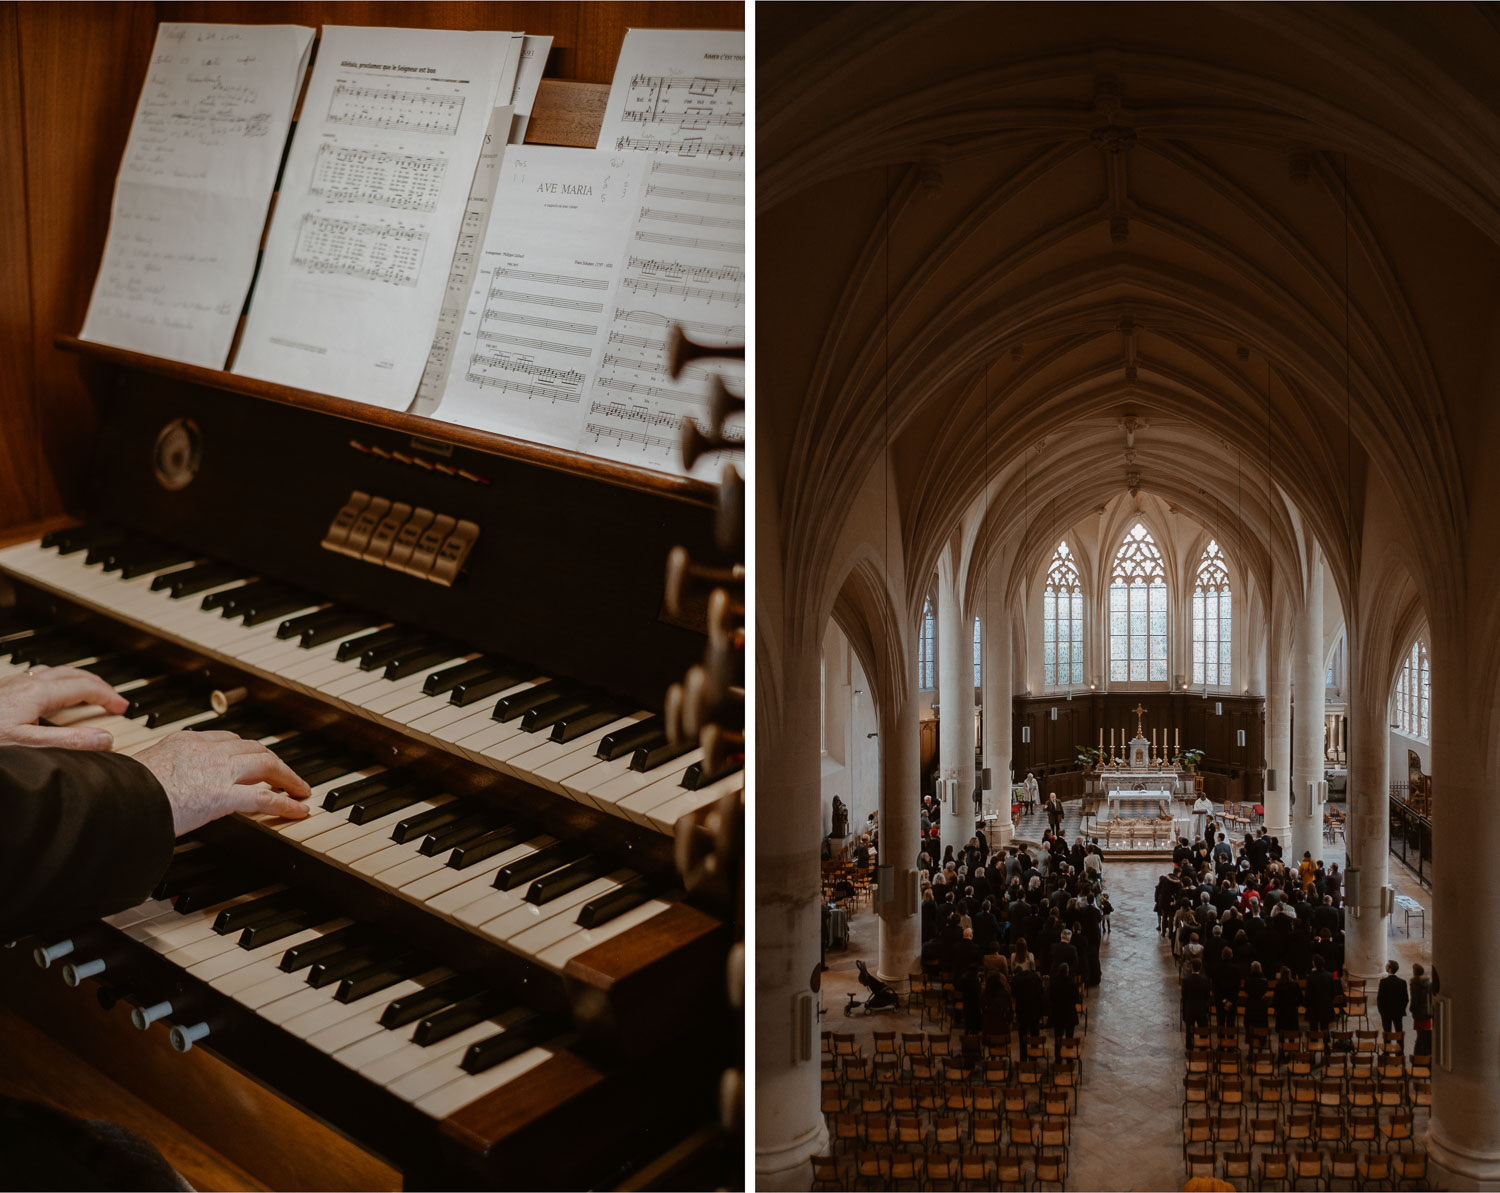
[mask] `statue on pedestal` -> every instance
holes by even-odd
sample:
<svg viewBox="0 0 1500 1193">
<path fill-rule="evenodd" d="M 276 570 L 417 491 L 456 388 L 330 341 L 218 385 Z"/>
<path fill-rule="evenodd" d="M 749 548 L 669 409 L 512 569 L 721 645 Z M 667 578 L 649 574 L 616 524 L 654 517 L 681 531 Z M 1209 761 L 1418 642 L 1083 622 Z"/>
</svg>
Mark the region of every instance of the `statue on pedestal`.
<svg viewBox="0 0 1500 1193">
<path fill-rule="evenodd" d="M 835 795 L 833 799 L 832 812 L 832 828 L 831 837 L 842 838 L 847 836 L 849 816 L 847 808 L 839 796 Z"/>
</svg>

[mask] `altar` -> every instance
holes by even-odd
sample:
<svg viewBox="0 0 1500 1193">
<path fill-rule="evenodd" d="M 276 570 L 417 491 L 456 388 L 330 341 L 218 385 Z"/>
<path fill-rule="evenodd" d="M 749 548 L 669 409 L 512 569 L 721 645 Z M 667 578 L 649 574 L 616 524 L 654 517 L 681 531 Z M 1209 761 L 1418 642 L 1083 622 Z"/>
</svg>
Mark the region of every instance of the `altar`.
<svg viewBox="0 0 1500 1193">
<path fill-rule="evenodd" d="M 1191 782 L 1180 769 L 1158 757 L 1155 744 L 1144 737 L 1138 718 L 1137 735 L 1122 746 L 1121 755 L 1099 770 L 1092 779 L 1093 795 L 1101 798 L 1108 819 L 1146 817 L 1174 816 L 1173 798 L 1190 794 Z"/>
</svg>

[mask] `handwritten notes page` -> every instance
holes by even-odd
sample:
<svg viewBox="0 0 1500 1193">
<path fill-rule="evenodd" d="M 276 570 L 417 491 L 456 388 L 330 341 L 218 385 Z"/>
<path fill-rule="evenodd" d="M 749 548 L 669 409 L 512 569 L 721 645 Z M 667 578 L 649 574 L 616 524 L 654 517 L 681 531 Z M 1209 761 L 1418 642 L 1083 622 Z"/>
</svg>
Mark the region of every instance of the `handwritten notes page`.
<svg viewBox="0 0 1500 1193">
<path fill-rule="evenodd" d="M 587 434 L 591 385 L 604 352 L 608 324 L 616 299 L 621 251 L 639 201 L 644 163 L 626 154 L 538 146 L 509 146 L 505 151 L 478 276 L 469 301 L 438 418 L 557 447 L 582 451 Z"/>
<path fill-rule="evenodd" d="M 160 27 L 116 183 L 108 237 L 81 338 L 209 368 L 223 368 L 252 277 L 276 175 L 306 68 L 314 30 L 304 27 L 164 24 Z"/>
<path fill-rule="evenodd" d="M 745 61 L 743 32 L 632 29 L 627 34 L 617 66 L 598 145 L 648 161 L 646 184 L 633 219 L 608 334 L 608 346 L 593 386 L 588 424 L 590 452 L 665 471 L 681 471 L 676 429 L 683 415 L 694 416 L 707 431 L 706 407 L 712 367 L 689 367 L 676 382 L 667 377 L 665 359 L 666 328 L 675 321 L 694 339 L 711 345 L 745 343 Z M 720 461 L 710 454 L 696 466 L 702 475 L 716 474 Z"/>
<path fill-rule="evenodd" d="M 402 411 L 413 400 L 429 353 L 474 174 L 498 95 L 511 94 L 522 40 L 511 33 L 327 26 L 289 155 L 261 270 L 234 372 Z"/>
</svg>

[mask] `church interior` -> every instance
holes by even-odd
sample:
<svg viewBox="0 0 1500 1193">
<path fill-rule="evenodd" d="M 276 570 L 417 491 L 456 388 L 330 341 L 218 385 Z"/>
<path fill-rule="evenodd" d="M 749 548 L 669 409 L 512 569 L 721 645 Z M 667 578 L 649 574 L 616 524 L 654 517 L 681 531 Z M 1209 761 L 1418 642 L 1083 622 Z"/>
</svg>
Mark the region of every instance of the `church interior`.
<svg viewBox="0 0 1500 1193">
<path fill-rule="evenodd" d="M 1255 1187 L 1283 1176 L 1455 1189 L 1500 1188 L 1500 954 L 1490 947 L 1500 896 L 1486 875 L 1500 838 L 1490 796 L 1500 759 L 1500 566 L 1493 548 L 1500 507 L 1500 136 L 1500 16 L 1493 5 L 1125 5 L 761 5 L 757 12 L 758 320 L 756 699 L 755 1178 L 760 1188 L 938 1186 L 1118 1188 Z M 1033 853 L 1059 828 L 1068 842 L 1100 844 L 1080 872 L 1092 921 L 1077 1003 L 1053 1001 L 1047 1040 L 977 1028 L 957 973 L 942 973 L 923 904 L 945 885 L 940 851 L 955 850 L 966 882 L 991 851 Z M 1175 848 L 1211 824 L 1228 833 L 1230 886 L 1243 841 L 1273 838 L 1329 947 L 1280 980 L 1304 983 L 1308 1033 L 1235 1014 L 1234 997 L 1202 1028 L 1188 1006 L 1195 967 L 1152 914 Z M 1396 1039 L 1381 1034 L 1391 962 L 1403 984 L 1426 968 L 1437 978 Z M 1099 864 L 1114 923 L 1098 938 Z M 1331 1021 L 1313 1005 L 1334 970 Z"/>
</svg>

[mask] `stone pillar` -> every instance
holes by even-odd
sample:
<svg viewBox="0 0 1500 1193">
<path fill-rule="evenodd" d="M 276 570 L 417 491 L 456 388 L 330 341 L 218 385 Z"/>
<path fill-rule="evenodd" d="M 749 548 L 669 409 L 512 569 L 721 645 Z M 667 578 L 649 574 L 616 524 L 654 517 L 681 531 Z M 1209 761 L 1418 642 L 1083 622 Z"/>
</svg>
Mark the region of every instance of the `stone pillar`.
<svg viewBox="0 0 1500 1193">
<path fill-rule="evenodd" d="M 1285 852 L 1288 863 L 1298 865 L 1304 852 L 1310 852 L 1315 860 L 1322 856 L 1322 809 L 1308 785 L 1324 781 L 1324 742 L 1325 670 L 1323 666 L 1323 571 L 1320 551 L 1314 544 L 1310 550 L 1309 577 L 1304 603 L 1296 621 L 1293 648 L 1293 682 L 1295 686 L 1295 720 L 1293 750 L 1293 775 L 1296 799 L 1292 812 L 1292 847 Z"/>
<path fill-rule="evenodd" d="M 914 666 L 891 686 L 899 690 L 881 693 L 881 767 L 879 857 L 880 869 L 879 900 L 875 907 L 879 920 L 878 976 L 887 981 L 902 982 L 920 966 L 921 941 L 919 909 L 915 905 L 916 861 L 920 846 L 920 738 L 917 678 Z"/>
<path fill-rule="evenodd" d="M 1495 1064 L 1500 1051 L 1500 950 L 1492 946 L 1494 925 L 1500 922 L 1500 884 L 1490 878 L 1500 849 L 1500 819 L 1494 812 L 1495 775 L 1500 772 L 1500 746 L 1492 732 L 1495 684 L 1476 639 L 1458 633 L 1446 641 L 1436 632 L 1431 646 L 1431 772 L 1435 806 L 1433 851 L 1435 870 L 1430 933 L 1447 1023 L 1450 1069 L 1434 1057 L 1432 1116 L 1427 1145 L 1433 1168 L 1430 1184 L 1433 1189 L 1500 1189 L 1500 1077 Z M 1486 614 L 1476 610 L 1470 621 L 1483 622 Z"/>
<path fill-rule="evenodd" d="M 1378 655 L 1354 643 L 1349 639 L 1347 692 L 1349 699 L 1351 749 L 1348 764 L 1346 838 L 1347 870 L 1358 868 L 1360 890 L 1357 904 L 1347 899 L 1345 961 L 1350 974 L 1373 981 L 1382 977 L 1387 955 L 1388 917 L 1381 912 L 1381 889 L 1388 882 L 1389 838 L 1388 791 L 1389 726 L 1388 684 L 1382 681 L 1383 665 L 1377 661 Z"/>
<path fill-rule="evenodd" d="M 945 564 L 939 568 L 938 589 L 937 634 L 939 717 L 939 777 L 957 780 L 957 793 L 943 807 L 942 843 L 957 847 L 966 842 L 972 831 L 972 803 L 968 788 L 963 788 L 964 739 L 968 741 L 968 770 L 972 777 L 972 695 L 964 701 L 961 689 L 967 684 L 972 694 L 972 627 L 966 635 L 951 567 Z M 964 732 L 965 716 L 969 724 L 968 732 Z"/>
<path fill-rule="evenodd" d="M 986 590 L 983 618 L 982 665 L 984 722 L 983 766 L 991 772 L 991 788 L 984 793 L 984 814 L 998 816 L 989 839 L 992 848 L 1008 843 L 1013 833 L 1010 796 L 1012 779 L 1010 761 L 1012 756 L 1013 656 L 1012 630 L 1009 612 L 1004 603 L 1002 577 L 993 573 Z"/>
<path fill-rule="evenodd" d="M 787 643 L 778 709 L 760 708 L 754 782 L 748 808 L 756 820 L 756 1100 L 756 1186 L 762 1189 L 806 1189 L 810 1181 L 808 1156 L 827 1151 L 828 1135 L 820 1109 L 817 995 L 810 992 L 810 981 L 820 958 L 820 814 L 821 802 L 819 657 L 816 637 L 804 643 Z M 807 1055 L 798 1054 L 811 1032 Z"/>
<path fill-rule="evenodd" d="M 1268 650 L 1266 681 L 1266 753 L 1267 770 L 1275 772 L 1276 790 L 1266 790 L 1263 797 L 1265 826 L 1269 835 L 1278 839 L 1286 856 L 1291 852 L 1290 790 L 1291 776 L 1291 696 L 1288 658 L 1285 651 L 1273 647 Z"/>
</svg>

